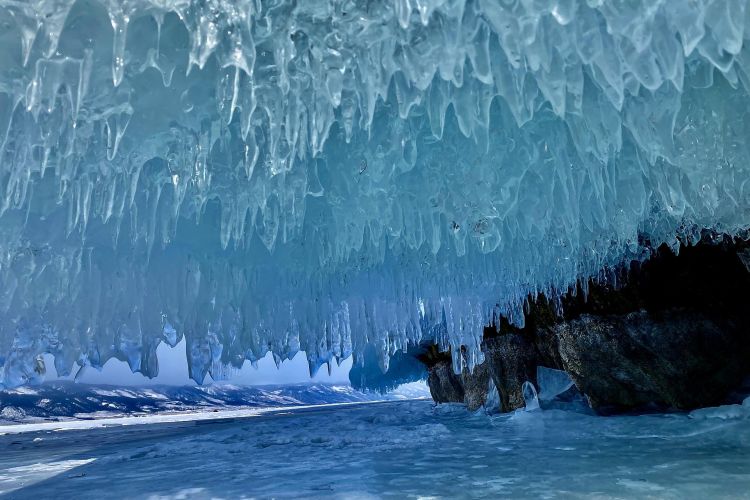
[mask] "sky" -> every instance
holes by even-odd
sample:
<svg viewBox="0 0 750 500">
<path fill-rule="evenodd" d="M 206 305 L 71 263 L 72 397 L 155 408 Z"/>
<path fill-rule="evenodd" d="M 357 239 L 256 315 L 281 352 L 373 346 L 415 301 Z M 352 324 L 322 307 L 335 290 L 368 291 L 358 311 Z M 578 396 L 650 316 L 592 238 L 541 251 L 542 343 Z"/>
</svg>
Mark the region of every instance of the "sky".
<svg viewBox="0 0 750 500">
<path fill-rule="evenodd" d="M 88 366 L 78 379 L 79 383 L 134 386 L 151 385 L 195 385 L 188 375 L 185 338 L 172 348 L 163 342 L 157 347 L 157 355 L 159 363 L 159 375 L 152 380 L 139 373 L 132 373 L 126 362 L 112 358 L 105 363 L 101 371 Z M 229 379 L 222 382 L 238 385 L 260 385 L 305 383 L 314 382 L 349 384 L 348 374 L 352 364 L 352 357 L 347 358 L 338 367 L 333 361 L 330 376 L 325 364 L 311 380 L 305 352 L 301 351 L 292 359 L 282 362 L 278 370 L 270 352 L 258 362 L 258 369 L 254 368 L 249 361 L 245 361 L 241 369 L 231 375 Z M 54 367 L 54 357 L 47 353 L 44 357 L 47 371 L 45 381 L 55 380 L 74 379 L 79 365 L 74 366 L 70 376 L 59 378 Z M 213 383 L 209 375 L 203 384 Z"/>
</svg>

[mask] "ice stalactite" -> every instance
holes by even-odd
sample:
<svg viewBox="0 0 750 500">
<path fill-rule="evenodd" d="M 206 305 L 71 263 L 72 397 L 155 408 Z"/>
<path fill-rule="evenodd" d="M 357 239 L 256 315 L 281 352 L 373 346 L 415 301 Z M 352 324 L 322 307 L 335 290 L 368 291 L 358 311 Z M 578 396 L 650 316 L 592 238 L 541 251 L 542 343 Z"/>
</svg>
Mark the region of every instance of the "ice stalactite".
<svg viewBox="0 0 750 500">
<path fill-rule="evenodd" d="M 54 353 L 59 374 L 79 363 L 99 367 L 113 355 L 150 377 L 158 371 L 154 353 L 169 323 L 187 342 L 191 375 L 197 380 L 273 351 L 281 360 L 305 349 L 313 371 L 324 363 L 354 354 L 361 363 L 369 345 L 383 371 L 392 355 L 429 336 L 456 354 L 454 370 L 480 363 L 482 328 L 500 315 L 521 326 L 525 299 L 540 292 L 553 299 L 589 277 L 608 279 L 607 269 L 632 259 L 646 259 L 657 245 L 695 241 L 703 227 L 734 234 L 747 227 L 750 198 L 747 106 L 750 68 L 750 15 L 744 0 L 621 2 L 576 1 L 400 0 L 378 2 L 262 0 L 0 0 L 0 385 L 13 386 L 33 380 L 39 354 Z"/>
</svg>

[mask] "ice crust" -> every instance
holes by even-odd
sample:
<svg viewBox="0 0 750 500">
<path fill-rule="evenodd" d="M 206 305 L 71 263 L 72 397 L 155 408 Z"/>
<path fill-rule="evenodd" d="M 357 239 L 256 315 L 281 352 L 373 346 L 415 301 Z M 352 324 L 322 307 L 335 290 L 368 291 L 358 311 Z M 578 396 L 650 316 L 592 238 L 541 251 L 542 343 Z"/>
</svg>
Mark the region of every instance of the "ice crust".
<svg viewBox="0 0 750 500">
<path fill-rule="evenodd" d="M 403 0 L 363 2 L 336 0 L 0 0 L 0 385 L 14 386 L 41 378 L 40 353 L 53 352 L 58 373 L 66 374 L 76 362 L 99 367 L 113 355 L 149 377 L 157 373 L 156 345 L 186 336 L 191 375 L 197 382 L 271 351 L 281 360 L 304 348 L 313 371 L 324 363 L 375 347 L 381 370 L 394 352 L 429 335 L 455 354 L 455 369 L 481 362 L 481 328 L 500 314 L 521 325 L 525 298 L 540 291 L 553 298 L 586 278 L 611 279 L 605 271 L 628 259 L 645 259 L 656 245 L 695 241 L 702 227 L 736 234 L 747 226 L 750 197 L 748 113 L 750 12 L 744 0 L 550 0 Z"/>
</svg>

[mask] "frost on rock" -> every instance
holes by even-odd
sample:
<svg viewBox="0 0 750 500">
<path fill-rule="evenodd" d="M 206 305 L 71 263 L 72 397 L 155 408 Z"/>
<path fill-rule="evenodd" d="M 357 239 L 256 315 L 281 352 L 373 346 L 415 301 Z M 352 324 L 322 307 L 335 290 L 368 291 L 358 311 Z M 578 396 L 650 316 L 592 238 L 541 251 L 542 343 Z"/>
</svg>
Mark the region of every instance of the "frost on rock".
<svg viewBox="0 0 750 500">
<path fill-rule="evenodd" d="M 304 349 L 313 372 L 324 363 L 374 348 L 382 371 L 393 353 L 435 332 L 441 348 L 453 348 L 455 370 L 481 362 L 481 329 L 499 315 L 522 324 L 524 298 L 542 291 L 551 298 L 625 260 L 647 258 L 652 247 L 696 239 L 702 227 L 734 234 L 746 227 L 750 210 L 748 110 L 750 14 L 745 0 L 576 1 L 410 0 L 359 2 L 340 0 L 0 0 L 0 385 L 15 386 L 38 378 L 40 353 L 54 353 L 57 372 L 65 375 L 76 362 L 97 367 L 113 356 L 150 377 L 157 373 L 156 345 L 186 336 L 191 376 L 198 382 L 271 352 L 280 360 Z"/>
</svg>

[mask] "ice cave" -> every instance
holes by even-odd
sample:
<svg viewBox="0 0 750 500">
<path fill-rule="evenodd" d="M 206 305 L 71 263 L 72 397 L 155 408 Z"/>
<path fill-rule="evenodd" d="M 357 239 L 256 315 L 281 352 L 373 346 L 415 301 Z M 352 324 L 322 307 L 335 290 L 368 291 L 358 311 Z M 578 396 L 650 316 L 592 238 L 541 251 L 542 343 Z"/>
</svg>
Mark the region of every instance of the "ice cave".
<svg viewBox="0 0 750 500">
<path fill-rule="evenodd" d="M 0 0 L 0 497 L 14 498 L 750 498 L 750 0 Z"/>
</svg>

